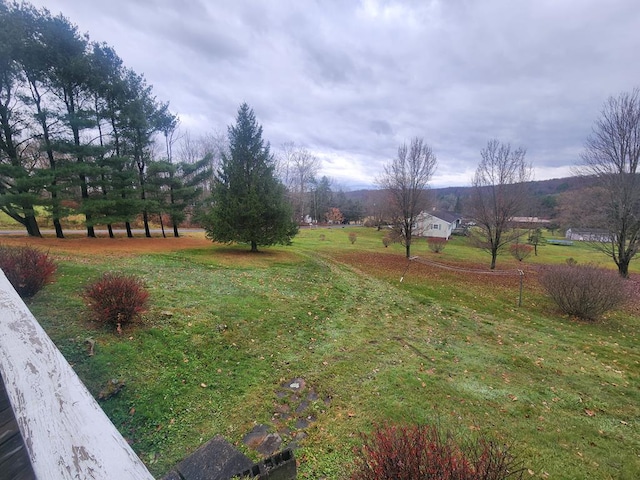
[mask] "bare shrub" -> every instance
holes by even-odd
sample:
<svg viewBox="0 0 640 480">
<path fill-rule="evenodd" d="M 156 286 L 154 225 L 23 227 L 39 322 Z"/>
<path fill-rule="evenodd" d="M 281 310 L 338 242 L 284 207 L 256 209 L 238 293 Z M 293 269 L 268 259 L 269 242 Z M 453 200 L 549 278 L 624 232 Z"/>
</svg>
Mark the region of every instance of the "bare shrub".
<svg viewBox="0 0 640 480">
<path fill-rule="evenodd" d="M 481 438 L 472 443 L 461 444 L 449 436 L 442 435 L 436 428 L 428 425 L 411 426 L 386 425 L 377 428 L 369 435 L 363 435 L 363 444 L 355 453 L 355 459 L 350 480 L 468 480 L 475 479 L 498 480 L 510 478 L 522 478 L 523 470 L 519 463 L 506 447 Z"/>
<path fill-rule="evenodd" d="M 383 246 L 384 244 L 385 248 L 392 244 L 393 242 L 392 238 L 388 235 L 387 235 L 382 238 Z"/>
<path fill-rule="evenodd" d="M 430 250 L 435 253 L 439 253 L 443 251 L 448 241 L 444 238 L 438 237 L 427 237 L 427 243 Z"/>
<path fill-rule="evenodd" d="M 621 306 L 627 298 L 627 290 L 625 282 L 616 272 L 602 269 L 590 264 L 584 265 L 567 264 L 550 266 L 544 269 L 540 276 L 540 283 L 562 312 L 586 320 L 597 320 L 605 313 Z"/>
<path fill-rule="evenodd" d="M 518 243 L 510 244 L 510 251 L 511 255 L 519 261 L 523 261 L 525 258 L 529 257 L 534 250 L 534 246 L 530 245 Z"/>
<path fill-rule="evenodd" d="M 354 232 L 350 232 L 348 235 L 349 240 L 351 244 L 354 244 L 356 242 L 357 238 L 357 234 Z"/>
<path fill-rule="evenodd" d="M 30 298 L 43 288 L 47 283 L 51 282 L 57 267 L 56 263 L 44 252 L 29 246 L 18 247 L 6 246 L 2 245 L 0 248 L 0 267 L 18 294 L 23 298 Z"/>
<path fill-rule="evenodd" d="M 96 318 L 100 323 L 114 325 L 120 333 L 122 325 L 129 323 L 136 319 L 140 314 L 146 310 L 149 294 L 145 288 L 141 279 L 134 276 L 129 276 L 111 273 L 105 273 L 102 277 L 85 288 L 83 295 L 89 307 L 93 312 Z"/>
</svg>

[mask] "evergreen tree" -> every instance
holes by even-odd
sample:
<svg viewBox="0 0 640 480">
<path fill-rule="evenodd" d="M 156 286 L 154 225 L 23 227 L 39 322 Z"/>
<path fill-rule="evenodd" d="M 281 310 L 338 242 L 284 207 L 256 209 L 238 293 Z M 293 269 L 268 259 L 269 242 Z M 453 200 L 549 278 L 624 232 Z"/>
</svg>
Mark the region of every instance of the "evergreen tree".
<svg viewBox="0 0 640 480">
<path fill-rule="evenodd" d="M 313 210 L 312 214 L 313 218 L 316 222 L 323 222 L 326 220 L 325 215 L 326 213 L 332 205 L 334 195 L 331 188 L 331 182 L 327 176 L 323 176 L 318 182 L 315 182 L 313 192 Z"/>
<path fill-rule="evenodd" d="M 225 242 L 243 242 L 251 244 L 251 252 L 256 252 L 259 245 L 288 244 L 297 232 L 297 226 L 292 220 L 292 210 L 285 198 L 285 188 L 275 175 L 275 161 L 270 152 L 269 143 L 265 144 L 262 138 L 262 127 L 257 123 L 253 110 L 244 102 L 239 108 L 236 123 L 228 128 L 229 152 L 223 155 L 221 168 L 215 178 L 212 191 L 212 208 L 205 217 L 203 224 L 208 238 L 214 241 Z"/>
<path fill-rule="evenodd" d="M 59 153 L 73 159 L 75 163 L 67 163 L 67 169 L 76 171 L 69 176 L 69 187 L 81 190 L 81 204 L 89 202 L 92 191 L 92 182 L 96 181 L 100 173 L 99 168 L 95 163 L 95 156 L 100 154 L 99 148 L 87 142 L 83 135 L 84 131 L 96 128 L 92 87 L 94 76 L 89 49 L 89 41 L 88 36 L 80 34 L 76 26 L 63 16 L 52 17 L 44 15 L 42 21 L 40 35 L 46 46 L 46 85 L 58 100 L 57 118 L 64 130 L 56 147 Z M 94 223 L 90 211 L 83 208 L 86 218 L 87 236 L 95 238 Z"/>
<path fill-rule="evenodd" d="M 29 130 L 28 116 L 24 114 L 24 104 L 20 101 L 19 87 L 23 79 L 19 62 L 24 50 L 24 40 L 30 28 L 28 20 L 32 18 L 23 14 L 15 4 L 10 7 L 0 2 L 0 23 L 3 27 L 0 31 L 0 210 L 23 225 L 30 236 L 41 236 L 35 215 L 34 205 L 39 202 L 39 195 L 46 181 L 33 160 L 34 145 L 31 139 L 23 137 L 24 132 Z"/>
</svg>

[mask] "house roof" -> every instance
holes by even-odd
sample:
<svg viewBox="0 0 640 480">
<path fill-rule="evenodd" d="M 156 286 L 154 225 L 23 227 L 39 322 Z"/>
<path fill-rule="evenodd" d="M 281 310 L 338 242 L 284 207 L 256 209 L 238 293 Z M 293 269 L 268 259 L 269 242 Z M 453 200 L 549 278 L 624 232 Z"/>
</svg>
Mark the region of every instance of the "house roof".
<svg viewBox="0 0 640 480">
<path fill-rule="evenodd" d="M 460 214 L 455 213 L 446 211 L 433 211 L 429 212 L 422 212 L 422 215 L 435 217 L 448 223 L 453 223 L 462 218 Z"/>
</svg>

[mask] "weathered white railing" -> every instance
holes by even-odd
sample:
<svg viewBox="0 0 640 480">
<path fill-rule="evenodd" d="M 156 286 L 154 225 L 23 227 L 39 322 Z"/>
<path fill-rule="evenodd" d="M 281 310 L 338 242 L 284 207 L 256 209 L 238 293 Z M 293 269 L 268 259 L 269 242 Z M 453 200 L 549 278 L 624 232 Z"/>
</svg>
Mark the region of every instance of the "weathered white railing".
<svg viewBox="0 0 640 480">
<path fill-rule="evenodd" d="M 81 479 L 109 480 L 116 479 L 154 479 L 147 469 L 105 414 L 57 348 L 35 319 L 0 269 L 0 367 L 6 390 L 38 480 Z"/>
</svg>

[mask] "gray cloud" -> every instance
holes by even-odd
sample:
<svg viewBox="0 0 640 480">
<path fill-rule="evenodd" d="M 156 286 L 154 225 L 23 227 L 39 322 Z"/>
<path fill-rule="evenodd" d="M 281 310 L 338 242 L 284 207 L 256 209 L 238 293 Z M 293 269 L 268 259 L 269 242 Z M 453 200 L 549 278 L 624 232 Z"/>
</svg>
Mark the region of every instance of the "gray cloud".
<svg viewBox="0 0 640 480">
<path fill-rule="evenodd" d="M 640 85 L 640 62 L 636 61 L 640 38 L 640 11 L 635 0 L 543 0 L 516 2 L 505 0 L 361 0 L 334 0 L 261 2 L 236 0 L 175 2 L 171 0 L 109 0 L 37 0 L 33 3 L 61 12 L 94 38 L 111 44 L 129 67 L 145 75 L 161 99 L 167 100 L 193 133 L 226 130 L 242 101 L 250 103 L 274 149 L 288 140 L 306 147 L 323 159 L 324 172 L 347 186 L 372 186 L 384 163 L 395 155 L 398 145 L 416 135 L 430 143 L 440 162 L 433 185 L 468 185 L 482 147 L 493 137 L 526 148 L 538 179 L 569 174 L 569 167 L 578 162 L 582 145 L 606 98 Z"/>
</svg>

